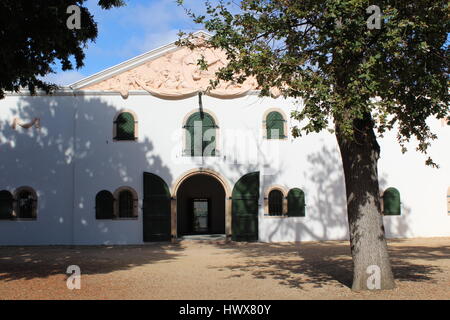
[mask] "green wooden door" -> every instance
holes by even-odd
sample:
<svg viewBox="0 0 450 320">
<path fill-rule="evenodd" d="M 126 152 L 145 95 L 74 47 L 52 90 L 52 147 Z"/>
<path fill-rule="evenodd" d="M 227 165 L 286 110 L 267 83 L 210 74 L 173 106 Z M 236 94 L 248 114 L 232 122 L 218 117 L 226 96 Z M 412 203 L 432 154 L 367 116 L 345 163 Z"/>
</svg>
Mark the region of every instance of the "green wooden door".
<svg viewBox="0 0 450 320">
<path fill-rule="evenodd" d="M 232 194 L 232 240 L 237 241 L 258 241 L 258 214 L 259 192 L 259 172 L 254 172 L 245 175 L 238 181 L 234 187 Z"/>
<path fill-rule="evenodd" d="M 143 237 L 145 242 L 158 241 L 169 241 L 171 234 L 171 199 L 169 190 L 166 183 L 158 176 L 150 173 L 144 173 L 144 188 L 143 211 Z"/>
</svg>

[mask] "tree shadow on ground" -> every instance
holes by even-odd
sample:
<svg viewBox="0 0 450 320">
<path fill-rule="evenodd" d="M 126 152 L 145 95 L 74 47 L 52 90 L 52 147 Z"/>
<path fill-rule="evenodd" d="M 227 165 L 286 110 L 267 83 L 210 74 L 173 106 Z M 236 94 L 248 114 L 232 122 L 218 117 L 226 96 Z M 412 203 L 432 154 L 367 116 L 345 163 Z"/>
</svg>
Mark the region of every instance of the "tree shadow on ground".
<svg viewBox="0 0 450 320">
<path fill-rule="evenodd" d="M 403 243 L 407 243 L 408 240 L 402 239 L 388 240 L 392 267 L 395 279 L 399 281 L 430 281 L 434 283 L 432 275 L 442 271 L 442 267 L 430 265 L 430 264 L 439 262 L 441 260 L 448 260 L 450 256 L 450 242 L 448 246 L 407 246 L 399 246 Z"/>
<path fill-rule="evenodd" d="M 183 249 L 181 245 L 166 243 L 153 243 L 148 245 L 130 246 L 77 246 L 17 247 L 0 247 L 0 281 L 27 280 L 38 278 L 45 278 L 56 275 L 66 274 L 67 267 L 71 265 L 76 265 L 80 267 L 81 273 L 90 275 L 107 274 L 115 271 L 124 270 L 128 270 L 138 266 L 157 263 L 168 263 L 172 260 L 177 258 Z"/>
<path fill-rule="evenodd" d="M 313 288 L 320 288 L 330 285 L 346 286 L 351 289 L 352 281 L 352 263 L 350 249 L 348 243 L 344 241 L 335 242 L 325 241 L 324 242 L 286 243 L 272 243 L 268 244 L 256 243 L 241 243 L 223 244 L 217 247 L 224 250 L 232 250 L 244 258 L 243 262 L 228 265 L 220 268 L 221 271 L 227 270 L 235 272 L 247 273 L 257 279 L 265 279 L 269 278 L 279 280 L 280 285 L 285 285 L 291 288 L 304 289 L 307 284 L 312 284 Z M 433 275 L 444 271 L 433 262 L 443 259 L 447 259 L 450 255 L 450 247 L 424 247 L 406 246 L 390 245 L 389 249 L 391 262 L 396 281 L 404 282 L 433 282 Z"/>
</svg>

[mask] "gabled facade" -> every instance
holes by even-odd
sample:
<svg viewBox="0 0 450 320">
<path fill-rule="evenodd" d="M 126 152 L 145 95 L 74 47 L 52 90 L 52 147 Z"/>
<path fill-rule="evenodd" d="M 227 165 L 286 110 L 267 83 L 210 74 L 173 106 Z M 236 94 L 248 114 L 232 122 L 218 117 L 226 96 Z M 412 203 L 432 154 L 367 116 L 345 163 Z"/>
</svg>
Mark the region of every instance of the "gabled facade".
<svg viewBox="0 0 450 320">
<path fill-rule="evenodd" d="M 222 53 L 209 50 L 192 51 L 177 47 L 172 43 L 125 62 L 80 81 L 49 96 L 41 94 L 32 97 L 27 93 L 8 94 L 0 103 L 0 245 L 85 244 L 138 244 L 151 241 L 170 241 L 189 234 L 222 234 L 236 241 L 262 241 L 267 242 L 348 239 L 345 187 L 339 151 L 334 136 L 327 132 L 294 139 L 289 129 L 294 124 L 289 116 L 291 111 L 302 107 L 302 102 L 281 98 L 273 91 L 273 98 L 259 98 L 255 80 L 250 79 L 242 84 L 222 84 L 210 93 L 205 91 L 215 71 L 226 62 Z M 431 157 L 442 166 L 439 170 L 426 167 L 422 156 L 412 151 L 402 155 L 393 131 L 379 140 L 382 152 L 379 164 L 380 196 L 383 201 L 385 230 L 388 237 L 450 236 L 450 217 L 447 206 L 450 171 L 449 153 L 450 127 L 437 120 L 430 120 L 430 125 L 439 138 L 431 146 Z M 209 63 L 208 71 L 199 70 L 196 62 L 202 54 Z"/>
</svg>

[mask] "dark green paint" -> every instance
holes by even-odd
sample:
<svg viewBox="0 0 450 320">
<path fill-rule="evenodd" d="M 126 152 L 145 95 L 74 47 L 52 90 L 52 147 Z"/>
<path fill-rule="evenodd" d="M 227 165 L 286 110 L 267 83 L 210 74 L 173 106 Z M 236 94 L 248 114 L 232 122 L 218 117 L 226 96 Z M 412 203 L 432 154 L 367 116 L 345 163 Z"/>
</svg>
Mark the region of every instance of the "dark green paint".
<svg viewBox="0 0 450 320">
<path fill-rule="evenodd" d="M 285 120 L 281 114 L 279 112 L 273 111 L 268 114 L 266 120 L 267 139 L 280 139 L 285 138 L 284 125 Z"/>
<path fill-rule="evenodd" d="M 401 207 L 400 194 L 398 190 L 394 188 L 390 188 L 386 189 L 383 195 L 384 210 L 384 214 L 387 215 L 400 215 L 401 213 Z"/>
<path fill-rule="evenodd" d="M 232 194 L 232 240 L 237 241 L 258 241 L 258 215 L 259 193 L 259 172 L 254 172 L 244 175 L 235 185 Z"/>
<path fill-rule="evenodd" d="M 135 140 L 135 120 L 132 114 L 128 112 L 123 112 L 117 117 L 116 124 L 116 135 L 115 139 L 118 140 Z"/>
<path fill-rule="evenodd" d="M 191 115 L 188 119 L 185 126 L 186 131 L 185 150 L 185 154 L 191 156 L 216 156 L 216 130 L 217 126 L 213 118 L 207 113 L 202 112 L 198 112 Z M 202 132 L 201 130 L 202 139 L 201 143 L 195 143 L 194 138 L 194 134 L 195 122 L 201 122 Z M 213 130 L 212 132 L 207 130 Z M 205 149 L 208 147 L 208 150 Z"/>
<path fill-rule="evenodd" d="M 160 241 L 169 241 L 171 234 L 171 199 L 169 189 L 164 181 L 157 175 L 150 173 L 144 173 L 144 188 L 143 211 L 143 238 L 145 242 Z"/>
<path fill-rule="evenodd" d="M 292 188 L 288 193 L 287 199 L 288 203 L 288 216 L 293 217 L 298 217 L 296 216 L 304 217 L 305 215 L 305 210 L 306 206 L 305 201 L 305 195 L 304 193 L 301 189 L 297 188 Z"/>
</svg>

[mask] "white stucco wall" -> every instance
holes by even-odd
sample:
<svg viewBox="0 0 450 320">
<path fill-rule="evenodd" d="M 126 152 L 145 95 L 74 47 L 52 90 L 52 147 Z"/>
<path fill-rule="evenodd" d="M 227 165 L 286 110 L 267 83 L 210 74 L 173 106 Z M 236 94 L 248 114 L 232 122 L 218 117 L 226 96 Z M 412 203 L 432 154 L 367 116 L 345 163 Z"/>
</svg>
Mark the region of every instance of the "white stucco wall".
<svg viewBox="0 0 450 320">
<path fill-rule="evenodd" d="M 34 221 L 0 221 L 0 244 L 142 244 L 142 220 L 143 172 L 151 172 L 163 178 L 171 189 L 176 180 L 189 170 L 201 167 L 211 169 L 221 174 L 228 182 L 230 189 L 246 172 L 261 171 L 259 237 L 261 241 L 292 241 L 348 239 L 345 190 L 339 152 L 335 138 L 331 133 L 324 132 L 295 139 L 289 134 L 288 139 L 279 141 L 264 141 L 262 127 L 263 115 L 270 108 L 280 108 L 288 116 L 296 104 L 283 99 L 262 99 L 253 94 L 235 99 L 218 99 L 203 95 L 203 108 L 218 119 L 220 157 L 200 159 L 182 156 L 183 143 L 182 128 L 186 115 L 199 108 L 198 96 L 180 100 L 165 100 L 146 94 L 132 94 L 125 100 L 119 95 L 90 95 L 41 97 L 9 96 L 0 102 L 0 190 L 29 185 L 37 190 L 39 197 L 38 219 Z M 403 156 L 393 134 L 380 141 L 382 153 L 379 165 L 380 185 L 383 189 L 392 186 L 401 191 L 403 215 L 384 217 L 387 236 L 396 237 L 450 236 L 450 218 L 447 214 L 446 194 L 449 184 L 449 127 L 442 127 L 439 121 L 433 121 L 433 128 L 440 138 L 432 144 L 431 154 L 441 166 L 440 170 L 424 167 L 425 158 L 413 150 Z M 103 188 L 112 192 L 122 186 L 131 186 L 139 195 L 139 218 L 134 220 L 95 220 L 95 195 Z M 263 199 L 265 190 L 273 185 L 281 185 L 287 189 L 298 187 L 306 191 L 306 217 L 288 218 L 264 217 Z M 122 109 L 132 110 L 138 117 L 139 139 L 135 142 L 113 142 L 113 117 Z M 10 129 L 10 123 L 15 115 L 25 120 L 37 117 L 41 118 L 42 130 Z M 230 138 L 234 133 L 242 144 L 242 136 L 250 137 L 235 153 L 230 149 L 237 144 Z M 238 165 L 230 161 L 235 155 Z M 252 160 L 246 159 L 246 155 L 254 155 Z"/>
<path fill-rule="evenodd" d="M 427 157 L 415 151 L 415 143 L 409 144 L 407 153 L 402 154 L 394 132 L 387 133 L 384 139 L 379 139 L 382 151 L 381 158 L 379 162 L 379 172 L 380 188 L 384 190 L 388 187 L 395 187 L 401 192 L 401 206 L 402 212 L 401 216 L 384 216 L 384 223 L 387 236 L 396 238 L 415 237 L 450 236 L 450 217 L 447 213 L 447 189 L 450 185 L 450 125 L 443 126 L 439 120 L 430 120 L 429 123 L 433 131 L 439 137 L 433 142 L 428 153 L 440 167 L 439 169 L 433 168 L 424 164 Z"/>
<path fill-rule="evenodd" d="M 0 244 L 4 245 L 23 244 L 29 245 L 40 244 L 71 244 L 73 235 L 72 230 L 73 178 L 73 138 L 74 119 L 73 98 L 67 97 L 21 97 L 13 96 L 0 100 L 0 190 L 8 190 L 12 193 L 20 186 L 29 186 L 36 190 L 38 197 L 38 206 L 37 219 L 33 221 L 16 221 L 0 220 Z M 14 117 L 18 117 L 26 123 L 36 117 L 41 118 L 43 122 L 40 131 L 33 127 L 27 130 L 18 126 L 16 130 L 11 129 L 11 124 Z"/>
</svg>

